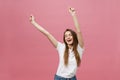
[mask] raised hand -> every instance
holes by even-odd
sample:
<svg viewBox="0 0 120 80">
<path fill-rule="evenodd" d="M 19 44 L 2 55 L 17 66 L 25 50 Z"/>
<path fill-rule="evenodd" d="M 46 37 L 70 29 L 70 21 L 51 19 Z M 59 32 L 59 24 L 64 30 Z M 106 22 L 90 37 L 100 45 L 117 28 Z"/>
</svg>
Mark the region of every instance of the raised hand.
<svg viewBox="0 0 120 80">
<path fill-rule="evenodd" d="M 73 18 L 74 23 L 77 33 L 78 40 L 79 44 L 82 48 L 84 47 L 84 43 L 81 32 L 80 27 L 80 25 L 77 18 L 75 9 L 70 7 L 69 10 L 69 11 Z"/>
<path fill-rule="evenodd" d="M 72 16 L 76 14 L 74 13 L 76 13 L 74 8 L 69 8 L 69 11 Z"/>
<path fill-rule="evenodd" d="M 30 21 L 31 23 L 35 22 L 35 18 L 32 14 L 30 17 Z"/>
<path fill-rule="evenodd" d="M 34 25 L 35 29 L 36 28 L 48 38 L 55 48 L 56 46 L 57 48 L 57 43 L 58 45 L 57 41 L 58 42 L 54 37 L 55 36 L 52 36 L 49 32 L 36 22 L 34 16 L 32 14 L 29 19 L 32 25 Z"/>
</svg>

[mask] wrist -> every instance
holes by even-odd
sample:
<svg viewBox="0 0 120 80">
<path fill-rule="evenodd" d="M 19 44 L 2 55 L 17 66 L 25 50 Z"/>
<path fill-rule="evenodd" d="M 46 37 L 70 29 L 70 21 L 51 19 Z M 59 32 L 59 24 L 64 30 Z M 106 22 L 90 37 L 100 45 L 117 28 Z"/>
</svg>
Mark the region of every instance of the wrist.
<svg viewBox="0 0 120 80">
<path fill-rule="evenodd" d="M 37 23 L 35 21 L 31 21 L 32 25 L 33 24 Z"/>
<path fill-rule="evenodd" d="M 75 16 L 76 16 L 76 13 L 73 13 L 70 15 Z"/>
</svg>

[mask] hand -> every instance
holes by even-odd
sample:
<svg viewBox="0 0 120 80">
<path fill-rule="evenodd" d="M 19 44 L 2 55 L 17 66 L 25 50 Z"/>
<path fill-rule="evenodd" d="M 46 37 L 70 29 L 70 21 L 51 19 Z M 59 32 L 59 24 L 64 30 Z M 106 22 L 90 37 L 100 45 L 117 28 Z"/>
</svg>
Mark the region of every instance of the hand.
<svg viewBox="0 0 120 80">
<path fill-rule="evenodd" d="M 74 13 L 76 13 L 74 8 L 69 8 L 69 11 L 72 16 L 76 14 Z"/>
<path fill-rule="evenodd" d="M 30 16 L 30 21 L 31 23 L 35 22 L 35 19 L 33 15 Z"/>
</svg>

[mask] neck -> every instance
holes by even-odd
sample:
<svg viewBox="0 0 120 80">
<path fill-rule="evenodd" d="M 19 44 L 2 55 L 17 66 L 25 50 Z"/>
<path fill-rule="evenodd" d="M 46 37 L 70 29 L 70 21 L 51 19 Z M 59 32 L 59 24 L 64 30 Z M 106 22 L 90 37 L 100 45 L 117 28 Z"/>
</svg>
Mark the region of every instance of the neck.
<svg viewBox="0 0 120 80">
<path fill-rule="evenodd" d="M 73 48 L 73 45 L 68 45 L 68 48 L 71 49 Z"/>
</svg>

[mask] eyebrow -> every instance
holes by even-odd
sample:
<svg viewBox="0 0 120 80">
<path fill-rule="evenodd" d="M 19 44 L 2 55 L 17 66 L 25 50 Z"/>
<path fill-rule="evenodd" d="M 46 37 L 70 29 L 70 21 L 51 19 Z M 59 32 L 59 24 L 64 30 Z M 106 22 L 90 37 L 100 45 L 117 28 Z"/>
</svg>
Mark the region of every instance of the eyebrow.
<svg viewBox="0 0 120 80">
<path fill-rule="evenodd" d="M 66 34 L 65 35 L 65 36 L 69 35 L 73 35 L 70 33 Z"/>
</svg>

